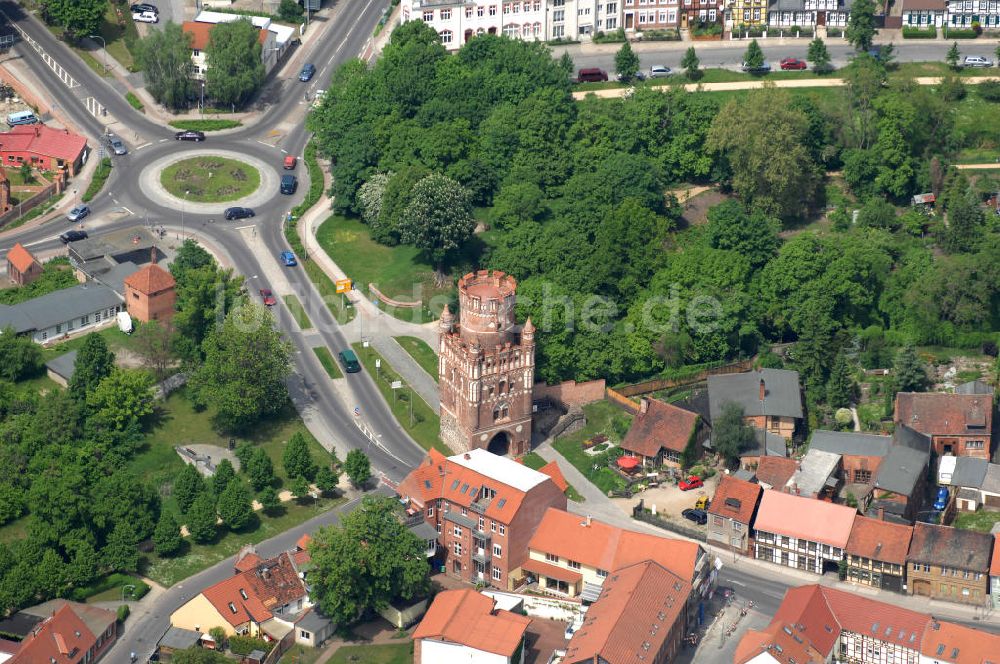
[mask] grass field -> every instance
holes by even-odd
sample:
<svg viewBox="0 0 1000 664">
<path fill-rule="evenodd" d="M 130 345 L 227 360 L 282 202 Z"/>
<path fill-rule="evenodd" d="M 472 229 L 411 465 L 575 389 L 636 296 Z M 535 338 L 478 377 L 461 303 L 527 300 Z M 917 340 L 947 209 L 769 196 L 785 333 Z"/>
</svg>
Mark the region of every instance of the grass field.
<svg viewBox="0 0 1000 664">
<path fill-rule="evenodd" d="M 410 336 L 398 336 L 394 338 L 405 351 L 437 382 L 438 378 L 438 359 L 437 355 L 428 344 L 418 338 Z"/>
<path fill-rule="evenodd" d="M 520 457 L 524 465 L 530 468 L 537 470 L 547 464 L 544 458 L 534 452 L 530 452 Z M 579 503 L 584 502 L 585 498 L 569 483 L 566 494 L 569 499 Z"/>
<path fill-rule="evenodd" d="M 329 664 L 352 664 L 356 663 L 373 664 L 410 664 L 413 659 L 413 646 L 412 642 L 391 644 L 344 646 L 340 647 L 334 654 L 332 658 L 328 660 Z"/>
<path fill-rule="evenodd" d="M 605 434 L 614 443 L 620 442 L 622 436 L 616 430 L 614 423 L 617 419 L 623 426 L 628 417 L 621 409 L 606 400 L 583 406 L 583 410 L 586 417 L 586 426 L 581 430 L 557 439 L 553 444 L 554 448 L 603 492 L 624 488 L 624 480 L 602 462 L 606 455 L 602 454 L 592 456 L 583 451 L 582 442 L 599 433 Z"/>
<path fill-rule="evenodd" d="M 333 317 L 342 325 L 352 321 L 356 314 L 356 310 L 345 296 L 337 293 L 335 283 L 330 279 L 317 262 L 306 257 L 300 264 L 310 278 Z"/>
<path fill-rule="evenodd" d="M 283 295 L 283 300 L 299 327 L 303 330 L 313 328 L 312 324 L 304 308 L 298 299 L 294 294 Z"/>
<path fill-rule="evenodd" d="M 351 345 L 365 369 L 372 377 L 401 427 L 419 444 L 426 449 L 434 448 L 447 455 L 454 453 L 439 439 L 440 420 L 438 415 L 417 395 L 407 387 L 393 391 L 390 386 L 391 382 L 402 379 L 373 347 L 364 348 L 360 342 Z M 381 367 L 376 371 L 375 359 L 381 359 Z M 411 427 L 411 404 L 412 409 L 413 423 Z"/>
<path fill-rule="evenodd" d="M 103 337 L 109 348 L 113 351 L 124 349 L 130 350 L 135 348 L 135 335 L 127 335 L 119 330 L 115 324 L 95 332 Z M 47 362 L 68 352 L 80 349 L 88 335 L 81 335 L 42 349 L 42 356 L 43 362 Z"/>
<path fill-rule="evenodd" d="M 122 23 L 119 23 L 114 4 L 109 2 L 108 7 L 101 21 L 98 33 L 105 41 L 109 55 L 131 71 L 138 71 L 135 61 L 133 50 L 139 39 L 138 33 L 135 22 L 131 18 L 126 8 Z M 94 42 L 100 43 L 99 39 Z"/>
<path fill-rule="evenodd" d="M 343 378 L 343 375 L 339 366 L 329 349 L 324 346 L 313 347 L 313 351 L 331 379 Z"/>
<path fill-rule="evenodd" d="M 221 202 L 230 201 L 245 197 L 255 191 L 260 186 L 260 174 L 257 169 L 244 162 L 212 155 L 205 155 L 182 160 L 166 167 L 161 173 L 161 183 L 170 194 L 190 202 Z"/>
<path fill-rule="evenodd" d="M 1000 512 L 980 511 L 972 513 L 961 513 L 955 519 L 952 525 L 957 528 L 973 530 L 989 533 L 996 522 L 1000 521 Z"/>
</svg>

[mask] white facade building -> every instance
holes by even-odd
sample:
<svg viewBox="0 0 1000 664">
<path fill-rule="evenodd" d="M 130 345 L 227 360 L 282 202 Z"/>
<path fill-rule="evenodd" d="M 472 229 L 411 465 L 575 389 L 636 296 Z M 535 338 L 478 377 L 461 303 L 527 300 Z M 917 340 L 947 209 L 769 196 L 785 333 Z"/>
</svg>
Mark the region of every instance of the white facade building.
<svg viewBox="0 0 1000 664">
<path fill-rule="evenodd" d="M 402 0 L 401 21 L 422 20 L 438 33 L 443 45 L 449 50 L 457 50 L 474 36 L 486 34 L 503 34 L 513 38 L 529 40 L 545 40 L 545 0 L 519 0 L 515 2 L 502 2 L 498 0 L 482 0 L 472 4 L 450 0 Z"/>
<path fill-rule="evenodd" d="M 948 17 L 947 21 L 949 26 L 971 28 L 973 24 L 977 22 L 985 29 L 993 29 L 1000 25 L 1000 0 L 953 0 L 947 4 Z"/>
</svg>

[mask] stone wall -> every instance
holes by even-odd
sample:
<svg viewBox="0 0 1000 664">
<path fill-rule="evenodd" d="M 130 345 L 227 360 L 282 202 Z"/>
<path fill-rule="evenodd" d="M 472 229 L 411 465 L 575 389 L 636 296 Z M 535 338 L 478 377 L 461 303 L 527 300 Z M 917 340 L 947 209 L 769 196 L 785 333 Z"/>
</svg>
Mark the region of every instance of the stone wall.
<svg viewBox="0 0 1000 664">
<path fill-rule="evenodd" d="M 543 382 L 535 383 L 534 388 L 534 399 L 538 400 L 546 398 L 559 403 L 568 408 L 572 406 L 580 406 L 604 399 L 605 393 L 605 379 L 599 379 L 580 383 L 573 381 L 565 381 L 556 385 L 549 385 Z"/>
</svg>

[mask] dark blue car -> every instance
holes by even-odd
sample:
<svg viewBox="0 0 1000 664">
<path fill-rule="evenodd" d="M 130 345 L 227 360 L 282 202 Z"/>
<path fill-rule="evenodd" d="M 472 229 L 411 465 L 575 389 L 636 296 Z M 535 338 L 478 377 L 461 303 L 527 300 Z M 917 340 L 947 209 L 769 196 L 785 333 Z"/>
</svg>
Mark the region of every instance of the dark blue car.
<svg viewBox="0 0 1000 664">
<path fill-rule="evenodd" d="M 303 82 L 308 82 L 312 78 L 316 71 L 315 65 L 311 63 L 306 63 L 300 71 L 299 80 Z"/>
<path fill-rule="evenodd" d="M 947 488 L 943 487 L 939 487 L 935 501 L 933 504 L 933 510 L 944 510 L 948 503 L 949 497 L 949 492 Z"/>
</svg>

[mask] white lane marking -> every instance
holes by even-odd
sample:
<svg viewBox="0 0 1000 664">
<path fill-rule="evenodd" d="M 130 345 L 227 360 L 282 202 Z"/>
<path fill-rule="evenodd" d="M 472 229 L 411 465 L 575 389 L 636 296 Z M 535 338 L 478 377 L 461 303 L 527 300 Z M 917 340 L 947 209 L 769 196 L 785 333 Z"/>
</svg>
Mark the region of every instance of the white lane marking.
<svg viewBox="0 0 1000 664">
<path fill-rule="evenodd" d="M 48 242 L 59 238 L 60 236 L 57 234 L 37 241 L 25 244 L 22 246 L 29 247 L 34 246 Z"/>
<path fill-rule="evenodd" d="M 122 206 L 125 211 L 129 213 L 129 215 L 134 215 L 134 212 L 133 212 L 128 208 L 124 206 Z"/>
<path fill-rule="evenodd" d="M 161 139 L 157 142 L 161 143 L 166 142 L 171 139 L 169 139 L 163 138 L 165 139 Z"/>
<path fill-rule="evenodd" d="M 236 227 L 232 230 L 242 230 L 255 228 L 257 226 L 254 224 L 250 224 L 252 225 L 248 225 L 239 227 Z"/>
<path fill-rule="evenodd" d="M 144 148 L 147 147 L 153 143 L 147 142 L 133 148 L 135 150 L 139 150 Z"/>
<path fill-rule="evenodd" d="M 274 148 L 275 146 L 266 142 L 261 140 L 260 140 L 255 141 L 259 143 L 259 144 Z"/>
<path fill-rule="evenodd" d="M 746 584 L 735 580 L 730 580 L 730 584 L 737 585 L 742 587 L 746 587 Z"/>
</svg>

